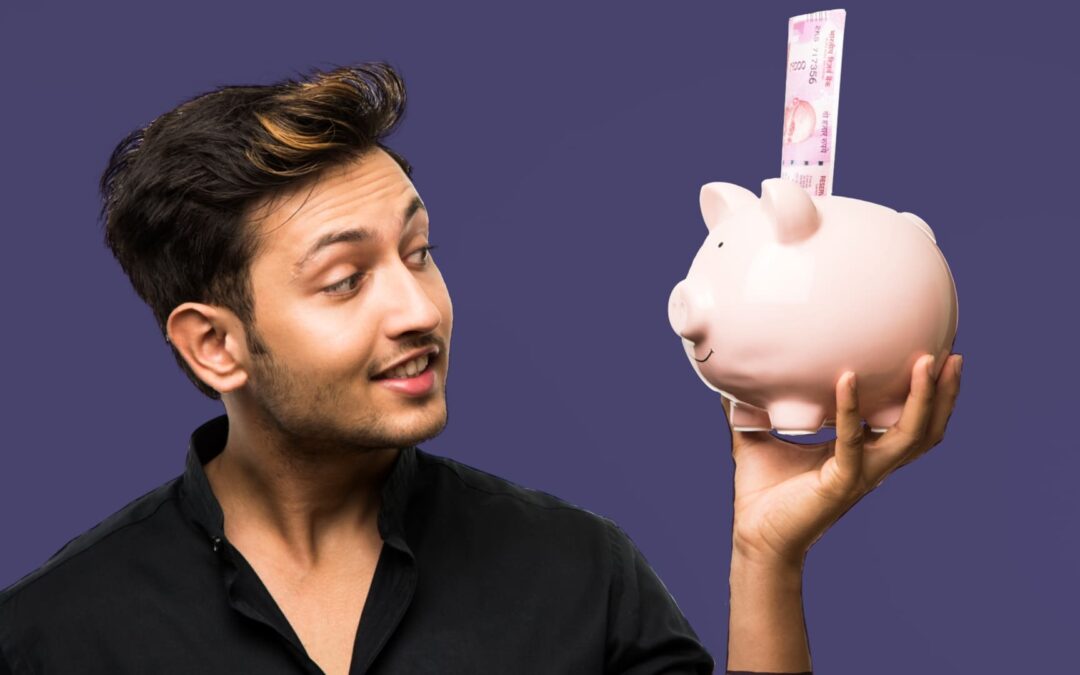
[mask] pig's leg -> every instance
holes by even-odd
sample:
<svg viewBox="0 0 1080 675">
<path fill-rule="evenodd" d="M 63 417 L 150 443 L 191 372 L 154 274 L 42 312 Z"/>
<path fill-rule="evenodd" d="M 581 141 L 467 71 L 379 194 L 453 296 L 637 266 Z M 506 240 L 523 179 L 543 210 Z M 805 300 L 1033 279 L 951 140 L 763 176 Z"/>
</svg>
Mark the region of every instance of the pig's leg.
<svg viewBox="0 0 1080 675">
<path fill-rule="evenodd" d="M 767 431 L 772 429 L 768 413 L 764 410 L 745 403 L 738 403 L 732 400 L 730 410 L 732 429 L 739 432 L 754 431 Z"/>
<path fill-rule="evenodd" d="M 812 434 L 818 432 L 823 425 L 826 415 L 826 408 L 819 404 L 791 400 L 787 401 L 774 401 L 768 406 L 768 414 L 772 425 L 778 432 L 790 435 L 805 434 Z"/>
<path fill-rule="evenodd" d="M 901 415 L 903 408 L 903 403 L 896 403 L 877 410 L 869 414 L 866 419 L 872 431 L 877 432 L 883 432 L 897 423 Z"/>
</svg>

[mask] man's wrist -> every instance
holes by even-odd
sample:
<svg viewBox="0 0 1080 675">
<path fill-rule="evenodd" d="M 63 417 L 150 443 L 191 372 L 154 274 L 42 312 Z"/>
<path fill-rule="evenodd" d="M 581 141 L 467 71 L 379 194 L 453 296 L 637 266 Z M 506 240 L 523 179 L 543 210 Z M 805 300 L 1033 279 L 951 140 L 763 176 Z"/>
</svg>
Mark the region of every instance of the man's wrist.
<svg viewBox="0 0 1080 675">
<path fill-rule="evenodd" d="M 729 671 L 746 671 L 762 673 L 804 673 L 812 670 L 802 604 L 803 567 L 801 562 L 766 556 L 750 557 L 735 552 L 732 557 L 730 584 L 731 592 L 727 667 Z"/>
<path fill-rule="evenodd" d="M 770 579 L 778 588 L 795 588 L 801 591 L 804 567 L 804 560 L 796 560 L 784 559 L 777 556 L 768 556 L 748 554 L 733 548 L 729 581 L 734 579 L 737 574 L 752 574 L 761 579 Z"/>
</svg>

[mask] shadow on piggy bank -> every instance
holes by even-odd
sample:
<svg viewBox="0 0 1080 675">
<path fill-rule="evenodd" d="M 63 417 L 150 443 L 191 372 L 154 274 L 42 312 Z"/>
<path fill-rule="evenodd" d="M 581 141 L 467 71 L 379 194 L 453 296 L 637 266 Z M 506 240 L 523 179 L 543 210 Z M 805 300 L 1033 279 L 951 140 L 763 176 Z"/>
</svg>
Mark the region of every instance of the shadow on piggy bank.
<svg viewBox="0 0 1080 675">
<path fill-rule="evenodd" d="M 811 434 L 836 423 L 835 387 L 844 370 L 857 373 L 860 415 L 877 432 L 897 423 L 910 388 L 913 365 L 923 354 L 935 354 L 935 378 L 951 352 L 958 325 L 958 300 L 952 274 L 929 225 L 917 216 L 865 201 L 839 196 L 813 197 L 789 179 L 772 178 L 763 181 L 761 198 L 736 184 L 716 182 L 701 187 L 700 206 L 709 233 L 685 277 L 669 295 L 669 323 L 682 340 L 691 365 L 706 386 L 732 401 L 731 426 L 736 431 L 769 431 L 791 435 Z"/>
</svg>

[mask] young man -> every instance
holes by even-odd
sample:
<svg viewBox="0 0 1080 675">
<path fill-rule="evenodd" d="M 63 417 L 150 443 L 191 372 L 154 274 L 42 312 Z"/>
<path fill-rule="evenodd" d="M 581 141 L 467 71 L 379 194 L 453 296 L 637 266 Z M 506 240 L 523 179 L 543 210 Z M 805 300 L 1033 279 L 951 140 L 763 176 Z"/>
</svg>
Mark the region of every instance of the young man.
<svg viewBox="0 0 1080 675">
<path fill-rule="evenodd" d="M 427 211 L 411 181 L 409 164 L 381 143 L 405 110 L 404 83 L 386 64 L 369 64 L 266 87 L 226 87 L 191 100 L 120 142 L 102 179 L 107 242 L 156 319 L 188 378 L 227 412 L 193 431 L 184 474 L 145 495 L 65 546 L 44 565 L 0 593 L 0 673 L 698 673 L 712 672 L 715 662 L 633 542 L 611 520 L 415 447 L 443 430 L 453 314 L 448 290 L 430 253 Z M 920 361 L 904 416 L 886 435 L 862 433 L 848 377 L 838 384 L 837 441 L 797 449 L 765 433 L 733 434 L 736 487 L 728 668 L 780 673 L 811 670 L 801 602 L 802 556 L 829 525 L 892 470 L 940 442 L 959 387 L 955 363 L 949 363 L 936 383 Z"/>
</svg>

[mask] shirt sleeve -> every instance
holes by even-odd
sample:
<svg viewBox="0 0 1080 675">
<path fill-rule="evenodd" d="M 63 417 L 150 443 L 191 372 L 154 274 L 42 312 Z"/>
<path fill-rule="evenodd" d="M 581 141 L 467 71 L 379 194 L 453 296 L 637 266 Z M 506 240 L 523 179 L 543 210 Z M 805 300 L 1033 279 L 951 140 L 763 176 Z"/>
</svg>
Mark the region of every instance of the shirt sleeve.
<svg viewBox="0 0 1080 675">
<path fill-rule="evenodd" d="M 672 596 L 630 537 L 612 521 L 607 521 L 611 558 L 613 566 L 609 591 L 608 624 L 605 652 L 605 673 L 625 675 L 693 674 L 705 675 L 714 673 L 715 661 L 704 647 Z"/>
</svg>

